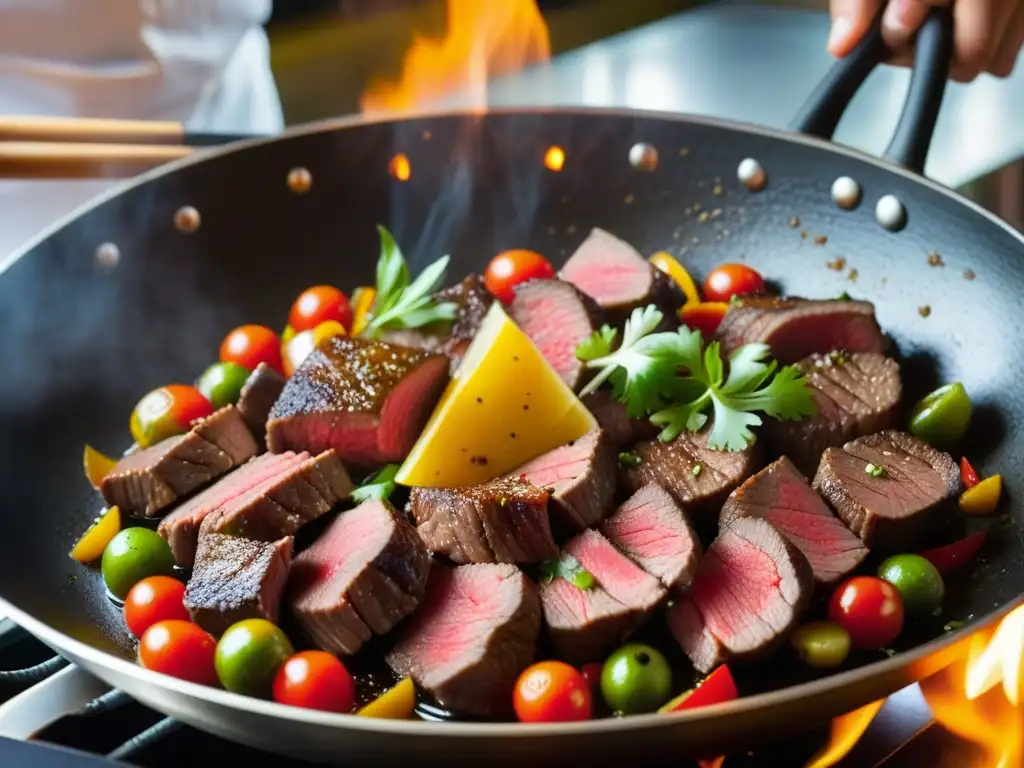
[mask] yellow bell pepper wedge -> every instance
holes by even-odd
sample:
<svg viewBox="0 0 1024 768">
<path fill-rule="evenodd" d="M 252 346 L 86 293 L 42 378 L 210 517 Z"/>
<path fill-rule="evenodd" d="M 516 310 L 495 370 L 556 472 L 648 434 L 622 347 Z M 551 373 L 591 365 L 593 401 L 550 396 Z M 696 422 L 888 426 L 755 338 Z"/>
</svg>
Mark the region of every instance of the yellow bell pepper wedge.
<svg viewBox="0 0 1024 768">
<path fill-rule="evenodd" d="M 678 286 L 687 298 L 684 306 L 701 303 L 701 298 L 697 286 L 688 272 L 676 259 L 666 252 L 660 251 L 651 256 L 650 261 L 653 265 L 669 276 Z"/>
<path fill-rule="evenodd" d="M 120 530 L 121 525 L 120 512 L 118 506 L 112 506 L 87 529 L 74 546 L 70 554 L 71 559 L 81 563 L 90 563 L 100 558 L 109 543 Z"/>
<path fill-rule="evenodd" d="M 318 347 L 325 339 L 337 336 L 346 336 L 347 332 L 344 326 L 339 322 L 335 320 L 329 320 L 321 323 L 313 329 L 313 336 L 314 346 Z"/>
<path fill-rule="evenodd" d="M 408 719 L 412 717 L 416 701 L 416 690 L 412 679 L 407 677 L 403 679 L 396 685 L 356 712 L 356 716 L 386 719 Z"/>
<path fill-rule="evenodd" d="M 964 513 L 973 516 L 985 516 L 994 512 L 1000 499 L 1002 486 L 1001 475 L 995 474 L 986 478 L 962 493 L 959 500 L 959 506 Z"/>
<path fill-rule="evenodd" d="M 83 456 L 83 464 L 85 475 L 93 488 L 98 490 L 102 481 L 112 470 L 118 461 L 100 452 L 88 445 L 85 445 Z"/>
<path fill-rule="evenodd" d="M 369 312 L 372 306 L 376 296 L 376 291 L 374 287 L 357 287 L 353 292 L 351 302 L 353 309 L 353 318 L 352 335 L 355 336 L 359 334 L 364 330 L 370 319 Z"/>
</svg>

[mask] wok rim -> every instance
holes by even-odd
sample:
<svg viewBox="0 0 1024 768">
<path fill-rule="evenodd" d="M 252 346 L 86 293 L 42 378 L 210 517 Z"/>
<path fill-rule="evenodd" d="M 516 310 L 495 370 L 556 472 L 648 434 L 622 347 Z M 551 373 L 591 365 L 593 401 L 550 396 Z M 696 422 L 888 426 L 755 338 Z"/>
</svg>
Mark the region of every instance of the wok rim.
<svg viewBox="0 0 1024 768">
<path fill-rule="evenodd" d="M 440 729 L 437 723 L 423 720 L 393 720 L 361 717 L 292 707 L 162 675 L 58 631 L 0 595 L 0 606 L 10 619 L 43 642 L 97 667 L 182 696 L 259 716 L 302 722 L 308 726 L 347 729 L 384 735 L 471 738 L 523 737 L 542 738 L 584 736 L 593 732 L 624 732 L 689 724 L 695 726 L 721 717 L 742 716 L 791 701 L 819 696 L 836 689 L 866 681 L 885 678 L 967 640 L 973 634 L 989 626 L 1024 603 L 1024 593 L 966 626 L 886 659 L 812 681 L 671 715 L 656 713 L 619 718 L 605 718 L 573 723 L 448 722 Z M 360 126 L 392 124 L 430 119 L 484 119 L 492 115 L 559 115 L 571 117 L 640 118 L 726 129 L 811 147 L 867 163 L 921 185 L 978 214 L 1007 233 L 1024 246 L 1024 235 L 992 212 L 938 182 L 864 152 L 812 136 L 739 121 L 695 115 L 639 109 L 567 106 L 563 107 L 512 107 L 483 110 L 429 110 L 408 114 L 355 115 L 295 125 L 276 135 L 242 140 L 166 163 L 118 184 L 79 205 L 27 241 L 0 268 L 0 276 L 65 226 L 111 199 L 177 170 L 266 144 L 292 138 Z"/>
</svg>

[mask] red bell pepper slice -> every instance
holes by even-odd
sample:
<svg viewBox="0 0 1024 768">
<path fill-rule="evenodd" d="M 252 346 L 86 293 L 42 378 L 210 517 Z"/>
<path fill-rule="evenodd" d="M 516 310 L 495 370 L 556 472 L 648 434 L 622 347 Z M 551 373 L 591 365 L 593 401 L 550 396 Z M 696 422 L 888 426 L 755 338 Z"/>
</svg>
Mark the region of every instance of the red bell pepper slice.
<svg viewBox="0 0 1024 768">
<path fill-rule="evenodd" d="M 933 564 L 941 574 L 945 574 L 963 565 L 975 556 L 984 542 L 987 531 L 981 530 L 970 535 L 954 543 L 920 552 L 919 554 Z"/>
<path fill-rule="evenodd" d="M 966 457 L 962 457 L 960 464 L 960 474 L 962 485 L 968 489 L 978 484 L 981 479 L 979 474 L 971 464 Z"/>
<path fill-rule="evenodd" d="M 722 665 L 716 669 L 696 688 L 689 695 L 685 695 L 671 706 L 662 711 L 677 712 L 738 699 L 738 693 L 731 673 L 727 665 Z"/>
</svg>

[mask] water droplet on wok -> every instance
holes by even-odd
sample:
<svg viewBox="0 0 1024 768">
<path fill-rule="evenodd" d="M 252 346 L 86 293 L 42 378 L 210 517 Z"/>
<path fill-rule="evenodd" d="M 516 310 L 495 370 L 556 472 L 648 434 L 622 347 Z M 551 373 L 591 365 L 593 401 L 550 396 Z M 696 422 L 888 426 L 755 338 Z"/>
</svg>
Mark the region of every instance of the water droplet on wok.
<svg viewBox="0 0 1024 768">
<path fill-rule="evenodd" d="M 198 210 L 191 206 L 183 206 L 175 213 L 174 220 L 175 227 L 180 231 L 187 234 L 194 233 L 199 227 L 201 223 L 201 218 Z"/>
<path fill-rule="evenodd" d="M 759 162 L 752 158 L 746 158 L 740 162 L 737 171 L 737 176 L 740 182 L 751 191 L 756 192 L 763 190 L 766 186 L 767 180 L 766 174 L 763 168 Z"/>
<path fill-rule="evenodd" d="M 640 170 L 651 171 L 655 170 L 658 164 L 658 151 L 653 145 L 643 142 L 639 142 L 632 146 L 629 153 L 629 161 L 632 166 Z"/>
<path fill-rule="evenodd" d="M 876 219 L 881 226 L 892 232 L 901 230 L 906 226 L 907 220 L 906 208 L 900 199 L 894 195 L 888 194 L 878 200 L 875 211 Z"/>
</svg>

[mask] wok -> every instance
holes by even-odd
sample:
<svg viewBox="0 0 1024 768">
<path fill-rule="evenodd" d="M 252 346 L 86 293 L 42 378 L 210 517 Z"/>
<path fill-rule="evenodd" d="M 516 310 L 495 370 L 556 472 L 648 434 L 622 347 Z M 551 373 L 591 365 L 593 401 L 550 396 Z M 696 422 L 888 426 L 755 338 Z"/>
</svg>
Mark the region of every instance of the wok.
<svg viewBox="0 0 1024 768">
<path fill-rule="evenodd" d="M 711 754 L 815 724 L 881 697 L 940 669 L 955 657 L 971 631 L 997 619 L 1024 594 L 1024 509 L 1015 499 L 1008 506 L 1014 525 L 994 527 L 980 560 L 950 580 L 944 616 L 902 637 L 898 653 L 813 681 L 779 663 L 775 690 L 675 716 L 651 716 L 533 727 L 499 723 L 382 721 L 303 711 L 159 676 L 136 666 L 118 608 L 107 599 L 100 576 L 73 563 L 66 553 L 101 505 L 81 474 L 81 450 L 86 441 L 109 451 L 127 447 L 127 415 L 140 394 L 168 382 L 189 381 L 210 362 L 225 331 L 247 321 L 282 327 L 290 298 L 312 283 L 352 286 L 372 282 L 378 244 L 375 222 L 389 226 L 417 269 L 444 253 L 452 254 L 452 278 L 481 269 L 492 253 L 524 246 L 563 260 L 594 226 L 610 229 L 645 253 L 668 249 L 701 275 L 717 263 L 746 259 L 791 295 L 834 296 L 844 291 L 875 302 L 879 321 L 899 346 L 909 404 L 941 381 L 961 380 L 978 410 L 963 449 L 990 472 L 1024 467 L 1024 434 L 1008 426 L 1024 422 L 1024 237 L 979 207 L 920 175 L 944 87 L 951 50 L 951 19 L 941 10 L 923 28 L 907 103 L 892 144 L 882 162 L 826 141 L 859 84 L 885 55 L 877 27 L 851 57 L 837 64 L 787 132 L 694 117 L 622 111 L 557 109 L 423 115 L 395 120 L 344 120 L 301 127 L 271 140 L 251 140 L 165 166 L 92 203 L 35 240 L 0 277 L 0 361 L 0 466 L 2 470 L 0 593 L 10 617 L 76 663 L 149 706 L 208 731 L 274 752 L 329 762 L 414 755 L 433 760 L 607 759 L 625 753 L 632 763 L 664 755 Z M 906 206 L 905 227 L 894 232 L 876 221 L 875 202 L 893 194 Z M 864 200 L 852 211 L 835 205 L 829 190 L 841 175 L 859 182 Z M 752 157 L 766 173 L 764 190 L 754 191 L 738 180 L 737 167 Z M 192 233 L 174 227 L 175 211 L 188 204 L 199 212 L 202 224 Z M 285 179 L 296 166 L 309 169 L 313 184 L 305 195 L 292 192 Z M 405 153 L 412 173 L 405 183 L 388 175 L 389 159 Z M 541 159 L 552 144 L 565 150 L 561 172 L 546 169 Z M 963 630 L 942 633 L 943 621 L 966 620 Z M 824 266 L 840 254 L 848 260 L 843 273 Z M 945 267 L 928 266 L 931 251 L 940 252 Z"/>
</svg>

